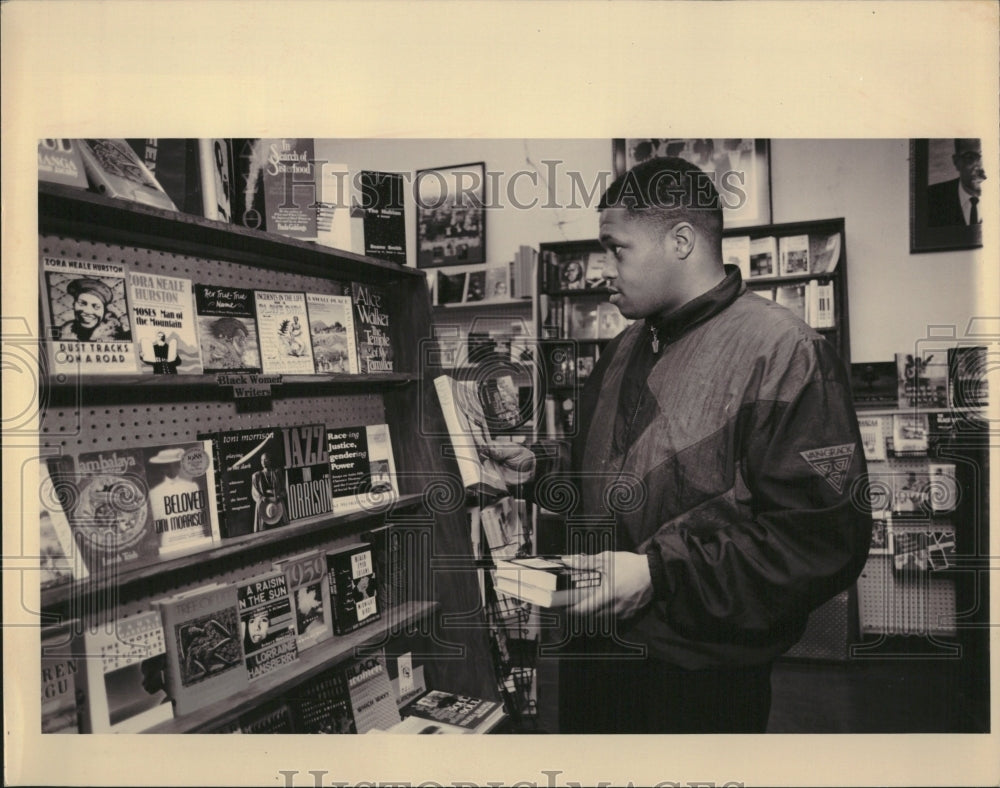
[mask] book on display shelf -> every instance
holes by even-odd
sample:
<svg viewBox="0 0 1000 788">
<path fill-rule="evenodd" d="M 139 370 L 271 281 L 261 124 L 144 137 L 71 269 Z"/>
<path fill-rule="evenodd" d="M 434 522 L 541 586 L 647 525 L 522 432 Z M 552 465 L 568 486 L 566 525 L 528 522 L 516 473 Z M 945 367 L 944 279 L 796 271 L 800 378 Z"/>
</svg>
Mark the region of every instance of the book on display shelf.
<svg viewBox="0 0 1000 788">
<path fill-rule="evenodd" d="M 774 277 L 778 274 L 779 267 L 777 238 L 773 237 L 753 238 L 750 243 L 750 271 L 751 279 Z"/>
<path fill-rule="evenodd" d="M 988 389 L 989 360 L 986 346 L 959 346 L 948 349 L 948 401 L 950 406 L 956 408 L 986 408 L 989 402 Z"/>
<path fill-rule="evenodd" d="M 220 533 L 223 539 L 240 536 L 283 526 L 288 523 L 286 480 L 285 475 L 284 437 L 281 428 L 226 431 L 198 437 L 212 439 L 216 467 L 217 507 L 221 515 Z"/>
<path fill-rule="evenodd" d="M 878 416 L 859 416 L 858 420 L 865 458 L 871 461 L 884 461 L 886 457 L 885 439 L 882 418 Z"/>
<path fill-rule="evenodd" d="M 129 276 L 130 316 L 133 335 L 138 351 L 138 364 L 141 372 L 149 374 L 201 374 L 203 370 L 201 351 L 197 335 L 197 321 L 191 279 L 130 271 Z"/>
<path fill-rule="evenodd" d="M 355 374 L 359 372 L 352 300 L 350 295 L 307 293 L 306 298 L 313 355 L 316 373 L 338 373 Z"/>
<path fill-rule="evenodd" d="M 302 240 L 317 240 L 316 165 L 314 150 L 314 140 L 310 138 L 273 138 L 258 140 L 251 160 L 252 166 L 258 166 L 263 170 L 257 177 L 262 179 L 263 185 L 266 231 Z"/>
<path fill-rule="evenodd" d="M 798 318 L 804 322 L 808 322 L 807 305 L 807 284 L 784 284 L 778 285 L 775 289 L 775 302 L 787 308 Z"/>
<path fill-rule="evenodd" d="M 41 733 L 80 733 L 80 708 L 86 697 L 86 693 L 78 657 L 74 652 L 74 639 L 79 627 L 79 620 L 73 619 L 43 629 L 41 635 Z"/>
<path fill-rule="evenodd" d="M 779 240 L 779 275 L 784 276 L 796 276 L 810 273 L 810 240 L 808 235 L 783 236 Z"/>
<path fill-rule="evenodd" d="M 919 456 L 928 454 L 929 442 L 929 423 L 928 414 L 897 413 L 892 415 L 893 421 L 893 451 L 895 456 Z"/>
<path fill-rule="evenodd" d="M 298 685 L 288 693 L 287 699 L 292 712 L 296 733 L 352 734 L 357 733 L 348 692 L 346 676 L 340 666 L 328 670 Z"/>
<path fill-rule="evenodd" d="M 359 368 L 360 374 L 380 374 L 394 372 L 394 353 L 389 332 L 392 321 L 386 288 L 357 282 L 351 284 Z"/>
<path fill-rule="evenodd" d="M 323 551 L 314 550 L 274 562 L 275 568 L 284 571 L 288 593 L 294 618 L 299 653 L 332 637 L 332 615 L 325 555 Z"/>
<path fill-rule="evenodd" d="M 501 703 L 471 696 L 431 689 L 405 704 L 401 710 L 404 718 L 419 720 L 428 725 L 447 726 L 439 730 L 413 729 L 414 722 L 407 725 L 405 729 L 399 728 L 389 729 L 393 733 L 431 733 L 458 732 L 449 729 L 456 728 L 467 734 L 483 734 L 492 730 L 505 719 L 505 712 Z"/>
<path fill-rule="evenodd" d="M 84 190 L 89 187 L 77 139 L 67 139 L 47 138 L 38 140 L 38 179 L 42 181 L 76 187 Z"/>
<path fill-rule="evenodd" d="M 852 396 L 858 405 L 895 407 L 898 401 L 897 367 L 894 361 L 874 362 L 852 363 L 850 368 Z"/>
<path fill-rule="evenodd" d="M 946 351 L 936 350 L 919 353 L 896 353 L 896 359 L 898 386 L 898 400 L 901 407 L 914 407 L 943 408 L 948 406 L 948 368 Z"/>
<path fill-rule="evenodd" d="M 384 663 L 384 658 L 380 656 L 370 656 L 355 661 L 345 666 L 342 670 L 346 681 L 351 710 L 356 732 L 362 734 L 376 729 L 384 730 L 399 722 L 401 718 L 389 676 Z"/>
<path fill-rule="evenodd" d="M 733 237 L 723 237 L 722 242 L 722 252 L 724 264 L 735 266 L 739 269 L 743 280 L 751 278 L 750 253 L 750 236 L 735 236 Z"/>
<path fill-rule="evenodd" d="M 196 284 L 194 288 L 197 314 L 198 335 L 205 373 L 246 372 L 255 373 L 261 371 L 255 298 L 252 289 L 225 286 Z"/>
<path fill-rule="evenodd" d="M 179 211 L 218 221 L 229 222 L 231 215 L 231 177 L 230 144 L 228 139 L 158 138 L 128 139 L 128 143 L 169 196 Z"/>
<path fill-rule="evenodd" d="M 254 290 L 258 337 L 261 354 L 261 366 L 264 374 L 311 374 L 315 372 L 305 293 L 285 292 Z"/>
<path fill-rule="evenodd" d="M 38 495 L 40 508 L 39 546 L 40 589 L 54 588 L 89 576 L 89 572 L 76 543 L 64 505 L 73 501 L 76 488 L 71 461 L 55 459 L 51 473 L 47 462 L 39 463 Z"/>
<path fill-rule="evenodd" d="M 326 558 L 334 634 L 339 635 L 346 634 L 380 619 L 382 610 L 379 599 L 378 586 L 371 545 L 363 542 L 356 542 L 327 551 Z"/>
<path fill-rule="evenodd" d="M 130 201 L 153 207 L 174 211 L 178 210 L 175 204 L 135 152 L 124 139 L 79 139 L 78 143 L 90 189 L 102 195 Z"/>
<path fill-rule="evenodd" d="M 330 481 L 330 467 L 325 426 L 321 424 L 310 424 L 282 428 L 283 450 L 285 461 L 285 496 L 288 518 L 292 521 L 329 513 L 333 511 Z"/>
<path fill-rule="evenodd" d="M 339 514 L 363 511 L 380 511 L 399 498 L 399 489 L 389 426 L 384 424 L 330 428 L 326 430 L 327 450 L 330 467 L 330 482 L 333 512 Z"/>
<path fill-rule="evenodd" d="M 375 575 L 379 580 L 379 592 L 382 598 L 382 609 L 389 610 L 403 604 L 409 600 L 407 563 L 404 548 L 404 540 L 399 528 L 390 523 L 373 529 L 362 536 L 363 541 L 371 546 Z"/>
<path fill-rule="evenodd" d="M 298 661 L 297 634 L 285 573 L 280 568 L 237 583 L 237 597 L 239 610 L 241 638 L 248 679 L 251 682 Z"/>
<path fill-rule="evenodd" d="M 212 441 L 201 440 L 184 443 L 143 448 L 142 452 L 153 527 L 158 539 L 159 552 L 161 556 L 180 551 L 204 549 L 221 540 L 220 522 L 217 504 Z"/>
<path fill-rule="evenodd" d="M 244 734 L 287 734 L 295 732 L 293 721 L 292 711 L 288 703 L 282 699 L 275 699 L 240 715 L 238 723 L 240 732 Z"/>
<path fill-rule="evenodd" d="M 841 236 L 839 232 L 828 236 L 809 236 L 809 246 L 810 274 L 823 274 L 832 273 L 837 267 L 841 252 Z"/>
</svg>

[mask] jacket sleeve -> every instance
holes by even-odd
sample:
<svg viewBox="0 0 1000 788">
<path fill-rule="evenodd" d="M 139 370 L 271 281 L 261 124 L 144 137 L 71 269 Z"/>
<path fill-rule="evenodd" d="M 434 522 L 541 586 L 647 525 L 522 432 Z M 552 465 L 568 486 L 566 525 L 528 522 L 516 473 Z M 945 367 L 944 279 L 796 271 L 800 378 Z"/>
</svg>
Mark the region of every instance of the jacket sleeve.
<svg viewBox="0 0 1000 788">
<path fill-rule="evenodd" d="M 706 525 L 697 508 L 666 523 L 640 549 L 647 553 L 658 608 L 673 628 L 707 640 L 764 637 L 780 628 L 801 623 L 808 612 L 848 586 L 863 569 L 871 536 L 871 522 L 866 500 L 866 465 L 850 391 L 842 365 L 823 339 L 799 344 L 796 357 L 781 365 L 773 396 L 753 396 L 732 422 L 733 504 L 722 510 L 729 514 Z"/>
</svg>

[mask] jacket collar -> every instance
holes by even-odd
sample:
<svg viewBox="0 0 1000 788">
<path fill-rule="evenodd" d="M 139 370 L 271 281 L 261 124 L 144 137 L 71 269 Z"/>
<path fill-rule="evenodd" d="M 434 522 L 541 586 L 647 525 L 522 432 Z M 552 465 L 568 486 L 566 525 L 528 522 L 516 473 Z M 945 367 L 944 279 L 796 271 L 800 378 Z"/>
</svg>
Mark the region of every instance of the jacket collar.
<svg viewBox="0 0 1000 788">
<path fill-rule="evenodd" d="M 693 328 L 725 309 L 745 290 L 739 268 L 733 265 L 724 265 L 725 277 L 720 283 L 710 290 L 672 311 L 659 313 L 646 318 L 645 323 L 653 343 L 654 353 L 657 353 L 660 347 L 671 343 Z"/>
</svg>

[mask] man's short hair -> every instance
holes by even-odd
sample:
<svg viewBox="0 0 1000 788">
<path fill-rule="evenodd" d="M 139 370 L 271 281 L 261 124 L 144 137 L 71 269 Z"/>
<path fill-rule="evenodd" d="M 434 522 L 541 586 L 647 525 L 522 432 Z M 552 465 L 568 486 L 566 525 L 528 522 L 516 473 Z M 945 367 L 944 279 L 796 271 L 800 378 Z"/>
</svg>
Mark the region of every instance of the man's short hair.
<svg viewBox="0 0 1000 788">
<path fill-rule="evenodd" d="M 640 163 L 614 181 L 601 198 L 598 211 L 617 207 L 624 208 L 631 217 L 657 223 L 664 232 L 683 220 L 711 239 L 721 237 L 723 222 L 719 196 L 711 175 L 685 160 L 677 157 L 659 157 Z"/>
</svg>

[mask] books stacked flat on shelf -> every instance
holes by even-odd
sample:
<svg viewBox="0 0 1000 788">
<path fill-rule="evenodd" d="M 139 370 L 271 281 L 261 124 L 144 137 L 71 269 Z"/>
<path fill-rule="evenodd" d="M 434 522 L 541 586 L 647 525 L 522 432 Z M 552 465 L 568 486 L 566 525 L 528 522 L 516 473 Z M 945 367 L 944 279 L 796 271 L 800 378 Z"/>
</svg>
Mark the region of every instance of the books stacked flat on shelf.
<svg viewBox="0 0 1000 788">
<path fill-rule="evenodd" d="M 928 494 L 930 506 L 933 513 L 937 514 L 950 512 L 954 510 L 958 504 L 959 498 L 959 490 L 956 475 L 956 467 L 954 463 L 930 463 L 928 467 L 929 481 Z"/>
<path fill-rule="evenodd" d="M 41 641 L 41 733 L 78 733 L 80 729 L 79 710 L 77 700 L 86 696 L 78 658 L 73 652 L 74 634 L 79 625 L 78 619 L 42 629 Z"/>
<path fill-rule="evenodd" d="M 166 642 L 167 666 L 167 686 L 177 714 L 182 715 L 224 699 L 246 687 L 248 681 L 242 646 L 236 586 L 214 583 L 153 602 L 160 610 Z"/>
<path fill-rule="evenodd" d="M 350 295 L 307 293 L 306 298 L 312 347 L 316 373 L 338 373 L 357 374 L 359 370 L 352 302 Z"/>
<path fill-rule="evenodd" d="M 930 508 L 929 501 L 929 493 L 930 481 L 927 471 L 904 471 L 893 474 L 893 500 L 892 511 L 894 515 L 914 516 L 927 514 Z"/>
<path fill-rule="evenodd" d="M 929 422 L 927 414 L 910 414 L 898 413 L 893 415 L 893 450 L 895 456 L 915 456 L 926 455 L 928 451 L 928 434 Z"/>
<path fill-rule="evenodd" d="M 275 562 L 275 567 L 285 572 L 287 589 L 294 617 L 299 653 L 332 637 L 331 606 L 326 561 L 323 551 L 315 550 Z"/>
<path fill-rule="evenodd" d="M 313 374 L 314 366 L 305 297 L 305 293 L 254 290 L 262 371 L 267 374 Z"/>
<path fill-rule="evenodd" d="M 175 211 L 176 206 L 144 164 L 124 139 L 80 139 L 78 143 L 88 181 L 92 190 L 107 196 L 128 200 L 150 206 Z"/>
<path fill-rule="evenodd" d="M 400 715 L 390 679 L 382 658 L 378 656 L 370 656 L 347 665 L 343 670 L 356 731 L 361 734 L 374 730 L 385 730 L 400 721 Z"/>
<path fill-rule="evenodd" d="M 142 450 L 153 528 L 157 535 L 160 555 L 177 551 L 207 548 L 220 539 L 214 470 L 212 441 L 203 440 L 194 442 L 146 448 Z"/>
<path fill-rule="evenodd" d="M 284 438 L 281 429 L 262 429 L 222 432 L 211 435 L 217 465 L 216 474 L 219 508 L 222 518 L 220 531 L 222 538 L 230 538 L 281 526 L 288 523 L 285 477 Z"/>
<path fill-rule="evenodd" d="M 778 246 L 776 237 L 751 238 L 750 245 L 750 278 L 763 278 L 776 276 L 778 272 Z"/>
<path fill-rule="evenodd" d="M 839 232 L 827 236 L 810 236 L 809 244 L 810 273 L 815 274 L 831 273 L 835 270 L 840 258 L 841 248 L 841 236 Z"/>
<path fill-rule="evenodd" d="M 266 703 L 239 716 L 239 729 L 242 734 L 287 734 L 295 732 L 293 722 L 292 712 L 288 703 L 281 699 L 277 699 Z"/>
<path fill-rule="evenodd" d="M 79 260 L 42 254 L 40 268 L 43 315 L 43 334 L 49 349 L 49 373 L 75 377 L 82 374 L 136 374 L 137 364 L 129 313 L 127 290 L 127 267 L 118 263 Z"/>
<path fill-rule="evenodd" d="M 154 526 L 149 502 L 143 450 L 136 448 L 122 448 L 117 450 L 83 453 L 76 459 L 75 504 L 68 513 L 77 542 L 90 571 L 107 570 L 113 567 L 139 566 L 156 561 L 159 539 Z"/>
<path fill-rule="evenodd" d="M 900 406 L 909 407 L 948 407 L 948 368 L 946 354 L 942 349 L 929 352 L 912 354 L 906 353 L 896 353 L 898 388 L 898 398 Z"/>
<path fill-rule="evenodd" d="M 785 284 L 779 285 L 775 288 L 775 302 L 790 310 L 796 317 L 805 322 L 808 320 L 807 307 L 807 284 Z"/>
<path fill-rule="evenodd" d="M 40 515 L 39 550 L 40 588 L 44 590 L 88 577 L 89 573 L 78 550 L 64 507 L 66 496 L 75 493 L 75 483 L 69 463 L 63 462 L 67 470 L 61 470 L 60 463 L 56 462 L 55 479 L 51 477 L 47 464 L 42 462 L 39 469 L 39 493 Z"/>
<path fill-rule="evenodd" d="M 130 316 L 134 339 L 138 348 L 140 371 L 151 374 L 202 374 L 203 367 L 197 333 L 197 324 L 191 279 L 143 273 L 132 271 L 129 275 Z"/>
<path fill-rule="evenodd" d="M 315 166 L 314 143 L 312 139 L 294 138 L 258 139 L 252 159 L 253 164 L 262 168 L 266 231 L 304 240 L 315 240 L 317 236 L 317 213 L 315 200 L 316 178 Z"/>
<path fill-rule="evenodd" d="M 379 593 L 381 597 L 382 609 L 387 611 L 409 601 L 407 567 L 406 558 L 404 554 L 404 538 L 399 529 L 391 524 L 376 528 L 363 535 L 362 540 L 371 546 L 375 575 L 378 579 Z"/>
<path fill-rule="evenodd" d="M 371 545 L 361 542 L 357 542 L 327 551 L 326 558 L 334 633 L 341 636 L 380 619 L 382 607 L 379 602 L 378 587 Z"/>
<path fill-rule="evenodd" d="M 489 443 L 491 438 L 487 421 L 477 389 L 475 381 L 457 381 L 446 374 L 435 378 L 435 386 L 464 487 L 493 495 L 506 493 L 506 485 L 499 465 L 492 458 L 480 456 L 479 449 Z"/>
<path fill-rule="evenodd" d="M 78 659 L 85 675 L 87 719 L 87 731 L 93 733 L 133 733 L 142 731 L 173 717 L 173 711 L 164 684 L 164 669 L 166 665 L 164 632 L 158 611 L 153 610 L 115 619 L 112 627 L 97 627 L 85 629 L 83 633 L 83 650 Z"/>
<path fill-rule="evenodd" d="M 390 315 L 387 291 L 382 287 L 353 282 L 352 291 L 359 368 L 360 374 L 378 374 L 394 372 L 394 355 L 389 332 L 392 319 Z"/>
<path fill-rule="evenodd" d="M 810 239 L 808 235 L 797 235 L 795 236 L 786 236 L 779 239 L 779 272 L 781 276 L 792 276 L 810 274 Z"/>
<path fill-rule="evenodd" d="M 401 712 L 405 718 L 419 720 L 426 726 L 441 726 L 439 730 L 390 729 L 391 733 L 454 733 L 479 734 L 488 733 L 505 719 L 503 704 L 470 696 L 445 692 L 438 690 L 429 690 L 403 706 Z"/>
<path fill-rule="evenodd" d="M 292 521 L 329 513 L 333 511 L 330 481 L 330 466 L 325 427 L 322 423 L 282 428 L 283 450 L 285 461 L 285 496 L 288 518 Z"/>
<path fill-rule="evenodd" d="M 260 372 L 261 367 L 254 293 L 250 289 L 211 285 L 195 285 L 198 333 L 205 373 L 230 372 Z"/>
<path fill-rule="evenodd" d="M 231 214 L 230 164 L 229 140 L 223 139 L 148 138 L 126 140 L 169 196 L 178 210 L 218 221 L 229 222 Z"/>
<path fill-rule="evenodd" d="M 859 416 L 858 421 L 866 460 L 875 461 L 882 461 L 886 459 L 885 439 L 882 418 L 878 416 Z"/>
<path fill-rule="evenodd" d="M 983 408 L 988 406 L 988 385 L 987 381 L 989 366 L 986 346 L 960 346 L 948 349 L 948 401 L 951 406 L 957 408 Z"/>
<path fill-rule="evenodd" d="M 330 468 L 330 482 L 333 512 L 337 515 L 360 511 L 380 511 L 399 498 L 399 490 L 389 427 L 385 424 L 378 424 L 327 429 L 326 437 Z"/>
<path fill-rule="evenodd" d="M 237 589 L 242 644 L 248 677 L 251 682 L 281 668 L 296 662 L 298 658 L 297 637 L 285 573 L 279 569 L 249 579 L 238 584 Z"/>
<path fill-rule="evenodd" d="M 324 672 L 295 687 L 287 696 L 292 712 L 296 733 L 352 734 L 357 733 L 348 695 L 347 680 L 343 670 L 338 667 Z"/>
<path fill-rule="evenodd" d="M 722 239 L 722 253 L 724 264 L 738 267 L 744 280 L 749 279 L 751 275 L 750 254 L 750 236 L 737 236 L 735 237 L 726 237 Z"/>
<path fill-rule="evenodd" d="M 896 407 L 897 402 L 898 390 L 896 365 L 894 361 L 882 362 L 851 363 L 850 368 L 852 393 L 855 403 L 860 405 Z"/>
<path fill-rule="evenodd" d="M 38 180 L 76 187 L 87 190 L 88 184 L 77 141 L 72 139 L 54 139 L 50 138 L 38 140 Z"/>
</svg>

